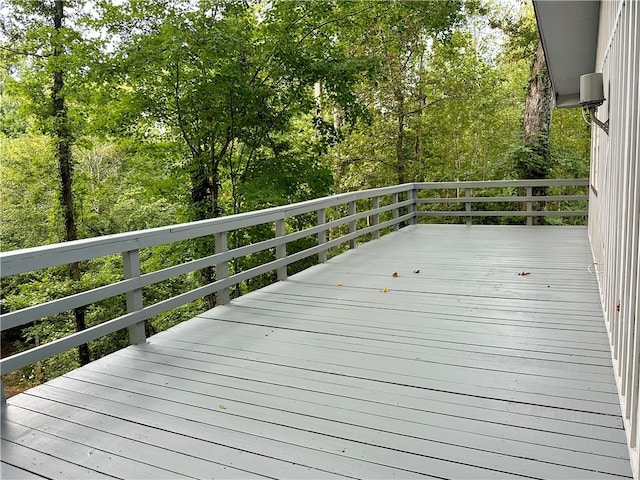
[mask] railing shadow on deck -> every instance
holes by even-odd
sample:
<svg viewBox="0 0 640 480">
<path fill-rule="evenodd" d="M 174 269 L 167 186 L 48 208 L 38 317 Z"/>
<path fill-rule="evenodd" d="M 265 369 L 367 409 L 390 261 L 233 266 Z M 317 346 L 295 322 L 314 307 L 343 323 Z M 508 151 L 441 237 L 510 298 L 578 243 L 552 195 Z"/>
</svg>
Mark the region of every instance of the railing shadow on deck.
<svg viewBox="0 0 640 480">
<path fill-rule="evenodd" d="M 356 243 L 378 238 L 405 225 L 426 221 L 463 221 L 471 225 L 476 218 L 496 217 L 532 225 L 535 218 L 550 217 L 587 219 L 588 179 L 570 179 L 566 180 L 539 180 L 415 183 L 340 194 L 290 205 L 208 220 L 0 253 L 0 278 L 115 254 L 123 257 L 123 272 L 121 281 L 6 313 L 0 317 L 2 331 L 25 326 L 42 319 L 120 295 L 126 295 L 127 313 L 82 331 L 1 359 L 0 375 L 6 374 L 128 327 L 130 344 L 143 343 L 145 339 L 144 321 L 207 295 L 216 294 L 218 304 L 230 303 L 230 288 L 266 273 L 276 271 L 278 280 L 286 280 L 288 265 L 310 258 L 321 264 L 343 247 L 356 248 Z M 214 237 L 215 253 L 143 275 L 140 268 L 140 250 L 205 237 Z M 213 282 L 149 305 L 144 305 L 143 288 L 209 267 L 217 272 Z M 269 225 L 274 237 L 233 249 L 228 248 L 228 236 L 233 232 L 258 225 Z M 230 261 L 265 251 L 270 251 L 270 260 L 247 270 L 230 274 Z M 291 220 L 304 215 L 315 215 L 315 226 L 295 231 Z M 304 238 L 313 238 L 313 246 L 294 253 L 287 253 L 287 245 Z M 560 190 L 547 195 L 547 189 Z"/>
</svg>

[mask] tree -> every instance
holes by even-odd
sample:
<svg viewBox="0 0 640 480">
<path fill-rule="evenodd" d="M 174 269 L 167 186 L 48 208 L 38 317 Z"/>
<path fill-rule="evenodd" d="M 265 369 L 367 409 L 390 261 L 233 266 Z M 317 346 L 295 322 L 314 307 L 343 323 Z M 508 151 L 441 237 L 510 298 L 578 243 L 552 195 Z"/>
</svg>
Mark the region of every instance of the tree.
<svg viewBox="0 0 640 480">
<path fill-rule="evenodd" d="M 553 103 L 553 94 L 550 77 L 547 68 L 541 40 L 539 38 L 531 64 L 531 73 L 527 89 L 523 119 L 523 129 L 522 138 L 525 146 L 530 152 L 529 158 L 520 157 L 518 166 L 522 178 L 547 178 L 549 173 L 551 160 L 549 133 Z"/>
<path fill-rule="evenodd" d="M 401 181 L 428 181 L 502 178 L 512 172 L 504 153 L 520 137 L 519 124 L 523 102 L 522 96 L 523 80 L 520 65 L 514 66 L 497 58 L 496 45 L 483 43 L 489 29 L 488 13 L 466 3 L 465 10 L 456 12 L 452 5 L 448 15 L 436 20 L 437 10 L 430 16 L 432 23 L 422 27 L 419 15 L 415 20 L 415 30 L 406 31 L 382 15 L 381 26 L 375 13 L 365 22 L 372 37 L 363 43 L 379 61 L 378 73 L 367 78 L 358 85 L 358 97 L 369 107 L 370 122 L 360 121 L 355 127 L 342 129 L 344 140 L 331 148 L 329 155 L 339 189 L 348 190 L 356 188 L 382 186 Z M 437 7 L 430 2 L 416 6 L 412 4 L 405 8 L 419 8 L 423 16 L 428 9 Z M 385 24 L 388 28 L 379 34 L 375 29 L 381 30 Z"/>
<path fill-rule="evenodd" d="M 470 20 L 452 34 L 448 42 L 435 44 L 425 77 L 433 89 L 432 95 L 443 100 L 433 104 L 426 110 L 420 119 L 424 126 L 421 177 L 427 181 L 485 180 L 503 178 L 505 171 L 501 159 L 502 154 L 518 136 L 518 123 L 521 112 L 521 86 L 509 80 L 509 73 L 504 66 L 494 60 L 494 54 L 484 49 L 471 30 L 472 26 Z"/>
<path fill-rule="evenodd" d="M 73 241 L 78 239 L 78 235 L 76 223 L 76 211 L 73 192 L 73 162 L 71 146 L 73 140 L 67 111 L 66 100 L 64 92 L 64 72 L 63 67 L 56 64 L 53 69 L 53 86 L 51 90 L 51 97 L 53 105 L 53 135 L 55 146 L 55 156 L 58 163 L 60 175 L 60 196 L 65 228 L 64 241 Z M 65 18 L 64 0 L 54 0 L 53 22 L 55 31 L 53 38 L 53 60 L 55 64 L 62 56 L 65 45 L 62 29 Z M 74 311 L 77 332 L 86 329 L 85 307 L 77 307 Z M 78 282 L 81 278 L 80 262 L 74 262 L 69 265 L 69 275 L 72 281 Z M 90 359 L 88 344 L 78 346 L 79 357 L 81 366 L 89 363 Z"/>
<path fill-rule="evenodd" d="M 74 138 L 67 103 L 68 88 L 65 78 L 73 74 L 74 62 L 71 44 L 79 38 L 78 32 L 64 25 L 68 20 L 66 13 L 64 0 L 34 2 L 14 0 L 13 5 L 14 16 L 3 20 L 2 31 L 9 41 L 1 50 L 7 54 L 27 57 L 26 65 L 31 72 L 34 90 L 31 95 L 34 105 L 42 105 L 37 110 L 43 121 L 44 130 L 51 135 L 55 157 L 58 165 L 59 185 L 59 198 L 64 228 L 63 241 L 78 240 L 77 219 L 73 185 L 73 166 L 72 145 Z M 74 310 L 76 330 L 80 331 L 86 329 L 85 308 L 81 307 Z M 73 282 L 79 282 L 82 277 L 79 262 L 74 262 L 69 265 L 69 276 Z M 81 366 L 90 361 L 89 348 L 86 344 L 80 346 L 78 350 Z M 46 90 L 50 91 L 50 106 L 42 106 Z M 49 75 L 50 81 L 48 85 L 44 78 Z M 22 82 L 23 87 L 28 82 Z"/>
<path fill-rule="evenodd" d="M 359 16 L 359 29 L 353 29 L 348 39 L 357 53 L 355 34 L 359 36 L 363 52 L 376 59 L 379 65 L 375 76 L 364 82 L 360 92 L 362 98 L 371 109 L 380 113 L 387 124 L 386 131 L 393 132 L 393 169 L 395 173 L 394 182 L 403 183 L 411 179 L 408 175 L 409 164 L 407 152 L 407 128 L 430 106 L 442 100 L 438 95 L 434 95 L 424 75 L 431 48 L 434 42 L 445 40 L 453 27 L 460 19 L 462 3 L 457 1 L 429 2 L 401 2 L 397 1 L 378 5 Z M 418 133 L 413 140 L 414 147 L 420 142 Z M 419 147 L 413 151 L 419 155 Z"/>
<path fill-rule="evenodd" d="M 332 32 L 343 18 L 349 18 L 332 2 L 279 2 L 265 6 L 249 6 L 243 1 L 210 0 L 199 2 L 132 2 L 121 5 L 103 4 L 106 29 L 122 40 L 115 45 L 112 61 L 116 64 L 119 83 L 113 85 L 129 116 L 133 110 L 147 118 L 150 126 L 159 125 L 182 141 L 188 153 L 185 163 L 190 179 L 190 205 L 194 221 L 242 210 L 241 186 L 256 169 L 257 161 L 276 161 L 283 150 L 278 136 L 289 130 L 293 117 L 313 109 L 312 85 L 321 78 L 328 90 L 337 94 L 340 87 L 353 81 L 359 70 L 357 62 L 347 58 L 332 37 Z M 232 202 L 223 205 L 223 186 L 228 181 Z M 214 280 L 213 270 L 207 267 L 202 274 L 206 284 Z M 211 251 L 212 245 L 204 244 L 199 247 L 202 254 Z M 213 297 L 208 297 L 209 306 L 213 306 Z"/>
<path fill-rule="evenodd" d="M 532 6 L 528 5 L 522 5 L 520 11 L 516 16 L 505 16 L 493 19 L 494 25 L 504 31 L 507 35 L 506 51 L 505 56 L 507 60 L 513 61 L 526 60 L 529 64 L 529 73 L 525 93 L 525 101 L 522 116 L 521 143 L 514 149 L 515 155 L 515 166 L 519 177 L 527 179 L 546 178 L 550 172 L 551 166 L 551 155 L 549 135 L 553 108 L 553 93 L 551 84 Z"/>
</svg>

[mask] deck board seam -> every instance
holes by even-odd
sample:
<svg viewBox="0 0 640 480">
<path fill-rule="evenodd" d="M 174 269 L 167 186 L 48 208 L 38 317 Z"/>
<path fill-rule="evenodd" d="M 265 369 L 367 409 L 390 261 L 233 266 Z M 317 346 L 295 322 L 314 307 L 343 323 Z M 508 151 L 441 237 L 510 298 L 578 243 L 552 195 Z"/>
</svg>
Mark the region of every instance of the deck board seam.
<svg viewBox="0 0 640 480">
<path fill-rule="evenodd" d="M 237 359 L 253 363 L 290 368 L 296 370 L 311 372 L 346 378 L 370 381 L 390 385 L 394 385 L 428 391 L 438 392 L 475 398 L 503 401 L 524 405 L 539 406 L 544 406 L 550 408 L 577 412 L 588 413 L 618 417 L 617 413 L 608 413 L 551 405 L 546 405 L 533 402 L 527 402 L 520 400 L 499 398 L 485 395 L 472 394 L 432 387 L 414 385 L 406 383 L 374 379 L 362 376 L 344 373 L 339 373 L 306 367 L 288 365 L 274 362 L 260 361 L 225 355 L 217 354 L 222 358 Z M 608 405 L 619 406 L 616 395 L 616 401 L 607 402 L 592 400 L 592 403 L 604 404 Z M 580 400 L 578 398 L 561 396 L 559 395 L 546 395 L 551 398 Z M 184 358 L 177 355 L 165 354 L 163 355 L 179 358 Z M 500 391 L 510 391 L 512 390 L 494 389 Z M 533 392 L 521 392 L 530 394 Z"/>
<path fill-rule="evenodd" d="M 369 426 L 364 426 L 359 424 L 346 422 L 345 421 L 335 420 L 307 413 L 293 412 L 297 415 L 320 419 L 348 425 L 371 429 L 372 430 L 394 434 L 398 434 L 399 433 Z M 243 404 L 255 406 L 255 407 L 266 408 L 286 413 L 292 413 L 290 410 L 271 406 L 266 406 L 246 401 L 235 399 L 231 397 L 224 397 L 218 396 L 217 398 Z M 108 384 L 92 381 L 85 379 L 77 379 L 80 381 L 94 384 L 109 388 L 135 393 L 135 390 L 129 390 L 119 387 L 110 387 Z M 174 386 L 172 389 L 181 391 L 199 396 L 207 396 L 205 394 L 191 390 L 180 388 Z M 413 438 L 423 439 L 439 443 L 448 444 L 447 442 L 411 435 L 407 435 L 408 437 Z M 576 450 L 566 447 L 553 447 L 572 452 L 589 454 L 590 452 Z M 164 387 L 161 385 L 156 383 L 143 381 L 144 380 L 136 379 L 132 381 L 159 387 Z M 520 440 L 519 442 L 544 447 L 550 447 L 549 445 L 541 443 L 529 442 Z M 487 452 L 491 452 L 493 451 L 480 449 L 460 444 L 451 444 L 464 448 L 469 448 Z M 620 456 L 601 454 L 594 454 L 594 455 L 620 460 Z M 488 435 L 489 437 L 510 441 L 514 441 L 516 440 L 503 437 Z M 380 415 L 366 414 L 398 420 L 399 418 Z M 247 392 L 252 392 L 251 390 L 245 389 L 239 389 L 235 387 L 230 390 L 243 390 Z M 438 428 L 443 428 L 438 426 L 429 424 L 421 424 L 423 425 Z M 127 377 L 117 376 L 120 378 L 131 381 L 133 380 Z M 465 432 L 473 436 L 480 435 L 470 432 Z M 283 398 L 291 400 L 290 398 L 272 395 L 275 397 Z M 357 412 L 354 410 L 348 409 L 344 408 L 343 410 Z M 524 458 L 513 455 L 505 454 L 517 458 Z M 303 403 L 314 404 L 314 402 L 309 402 L 307 401 Z M 263 421 L 258 419 L 251 418 L 258 421 Z M 316 405 L 321 405 L 323 404 L 316 403 Z M 95 372 L 99 374 L 103 372 Z M 571 465 L 564 465 L 572 467 Z M 107 375 L 105 372 L 103 375 Z M 482 435 L 486 437 L 487 435 Z"/>
<path fill-rule="evenodd" d="M 364 400 L 360 398 L 336 393 L 329 393 L 319 390 L 315 390 L 303 387 L 286 385 L 279 383 L 256 379 L 248 379 L 243 377 L 226 374 L 205 372 L 211 375 L 220 376 L 237 380 L 241 380 L 249 382 L 257 382 L 269 385 L 327 395 L 335 396 L 340 398 L 351 399 L 379 404 L 386 407 L 393 406 L 390 403 L 380 402 L 370 399 Z M 451 416 L 457 418 L 476 420 L 472 418 L 468 417 L 427 410 L 406 406 L 402 406 L 403 409 L 407 409 L 440 415 Z M 496 423 L 521 428 L 552 433 L 558 433 L 551 430 L 544 430 L 505 423 L 493 422 L 482 419 L 476 421 L 491 423 Z M 623 426 L 614 427 L 612 426 L 602 425 L 597 428 L 604 428 L 621 431 L 623 430 Z M 552 419 L 557 422 L 576 423 L 575 421 L 558 418 Z M 527 414 L 516 414 L 523 416 L 528 416 L 536 418 L 547 418 L 535 415 Z M 141 368 L 130 367 L 144 373 L 149 371 Z M 180 379 L 185 377 L 163 374 L 168 376 Z M 155 363 L 149 360 L 139 360 L 146 363 Z M 501 409 L 493 409 L 493 411 L 500 412 L 505 412 Z M 627 443 L 621 440 L 616 442 L 625 445 Z M 214 383 L 206 382 L 214 385 L 218 385 Z M 572 434 L 565 435 L 576 436 Z M 586 438 L 594 438 L 592 437 L 583 437 Z"/>
</svg>

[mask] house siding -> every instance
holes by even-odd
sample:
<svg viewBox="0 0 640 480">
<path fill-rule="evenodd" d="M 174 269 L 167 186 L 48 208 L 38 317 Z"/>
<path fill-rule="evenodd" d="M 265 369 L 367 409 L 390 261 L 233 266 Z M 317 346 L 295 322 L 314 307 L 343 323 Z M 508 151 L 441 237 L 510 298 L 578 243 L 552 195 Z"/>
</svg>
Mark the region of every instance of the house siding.
<svg viewBox="0 0 640 480">
<path fill-rule="evenodd" d="M 605 320 L 609 333 L 623 416 L 625 420 L 633 471 L 637 479 L 640 468 L 638 449 L 640 442 L 638 425 L 639 417 L 638 406 L 640 365 L 640 298 L 639 291 L 640 265 L 638 260 L 640 247 L 640 110 L 639 106 L 640 88 L 640 14 L 639 1 L 601 1 L 597 52 L 595 70 L 603 73 L 606 101 L 596 112 L 601 121 L 609 120 L 609 135 L 595 126 L 592 130 L 592 154 L 589 230 L 594 260 L 593 270 L 597 271 Z"/>
</svg>

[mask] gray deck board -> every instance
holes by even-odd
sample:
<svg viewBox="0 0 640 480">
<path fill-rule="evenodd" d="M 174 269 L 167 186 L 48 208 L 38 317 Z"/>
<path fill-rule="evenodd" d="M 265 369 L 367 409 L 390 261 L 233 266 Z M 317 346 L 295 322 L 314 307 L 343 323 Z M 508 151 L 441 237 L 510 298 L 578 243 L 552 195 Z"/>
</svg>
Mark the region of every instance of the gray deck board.
<svg viewBox="0 0 640 480">
<path fill-rule="evenodd" d="M 25 480 L 40 479 L 41 477 L 27 470 L 21 469 L 9 464 L 4 463 L 0 463 L 0 478 L 10 478 L 16 480 Z"/>
<path fill-rule="evenodd" d="M 584 227 L 502 227 L 422 225 L 405 228 L 280 282 L 216 308 L 149 339 L 146 345 L 129 347 L 8 400 L 2 415 L 2 478 L 92 478 L 100 475 L 118 478 L 542 478 L 631 478 L 628 454 L 595 277 L 586 270 L 592 260 Z"/>
</svg>

